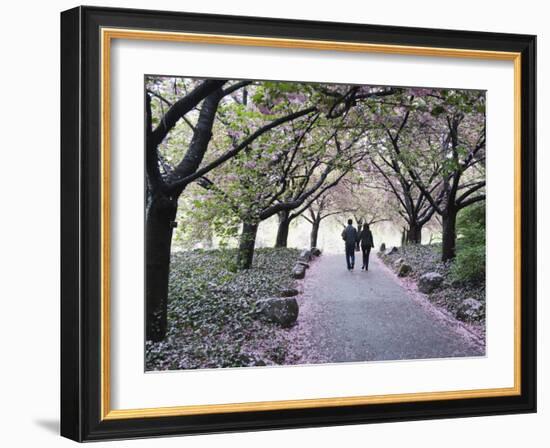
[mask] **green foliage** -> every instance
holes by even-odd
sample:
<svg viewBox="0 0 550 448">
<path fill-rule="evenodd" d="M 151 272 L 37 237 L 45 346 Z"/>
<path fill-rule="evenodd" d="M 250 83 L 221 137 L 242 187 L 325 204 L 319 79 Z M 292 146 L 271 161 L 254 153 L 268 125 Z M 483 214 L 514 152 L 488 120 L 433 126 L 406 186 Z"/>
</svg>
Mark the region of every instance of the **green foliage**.
<svg viewBox="0 0 550 448">
<path fill-rule="evenodd" d="M 435 105 L 431 111 L 431 114 L 436 117 L 440 115 L 445 112 L 445 111 L 444 107 L 440 105 Z"/>
<path fill-rule="evenodd" d="M 486 246 L 486 228 L 485 203 L 481 202 L 466 208 L 460 212 L 457 221 L 457 231 L 458 235 L 457 244 L 457 256 L 451 271 L 452 276 L 455 280 L 462 281 L 481 281 L 485 278 L 486 266 L 485 250 Z"/>
<path fill-rule="evenodd" d="M 192 249 L 197 248 L 197 243 L 201 242 L 201 247 L 206 248 L 217 246 L 221 248 L 230 247 L 238 235 L 241 221 L 235 214 L 227 200 L 222 197 L 220 193 L 213 189 L 205 190 L 195 184 L 188 188 L 188 195 L 180 197 L 177 218 L 178 226 L 174 234 L 174 242 L 176 246 L 185 249 Z"/>
</svg>

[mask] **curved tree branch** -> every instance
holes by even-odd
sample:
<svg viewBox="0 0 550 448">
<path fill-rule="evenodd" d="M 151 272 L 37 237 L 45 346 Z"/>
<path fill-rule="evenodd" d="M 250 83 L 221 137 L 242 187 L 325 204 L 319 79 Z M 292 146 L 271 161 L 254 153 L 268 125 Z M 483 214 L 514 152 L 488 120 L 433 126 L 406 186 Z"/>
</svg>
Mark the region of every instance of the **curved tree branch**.
<svg viewBox="0 0 550 448">
<path fill-rule="evenodd" d="M 157 147 L 164 139 L 169 132 L 183 116 L 210 94 L 223 86 L 228 80 L 205 80 L 192 91 L 179 100 L 174 103 L 164 115 L 160 121 L 158 126 L 151 132 L 151 144 Z"/>
<path fill-rule="evenodd" d="M 269 123 L 257 130 L 238 145 L 215 160 L 197 171 L 177 180 L 168 186 L 168 190 L 173 191 L 183 188 L 191 182 L 203 176 L 215 168 L 236 155 L 251 144 L 255 140 L 262 135 L 272 129 L 284 123 L 316 111 L 316 107 L 309 107 L 309 108 L 284 116 Z"/>
</svg>

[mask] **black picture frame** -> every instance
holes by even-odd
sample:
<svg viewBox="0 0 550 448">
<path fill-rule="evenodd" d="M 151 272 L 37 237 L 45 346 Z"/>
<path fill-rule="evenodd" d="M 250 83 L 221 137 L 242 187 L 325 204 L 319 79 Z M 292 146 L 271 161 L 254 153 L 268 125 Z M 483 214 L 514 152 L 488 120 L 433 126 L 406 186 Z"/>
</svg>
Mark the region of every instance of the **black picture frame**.
<svg viewBox="0 0 550 448">
<path fill-rule="evenodd" d="M 78 7 L 61 13 L 61 391 L 61 435 L 79 441 L 305 427 L 536 412 L 536 79 L 536 36 L 526 35 L 321 22 L 92 7 Z M 100 116 L 101 110 L 100 31 L 102 27 L 324 41 L 351 42 L 521 53 L 521 353 L 520 358 L 521 394 L 513 396 L 437 400 L 400 403 L 355 405 L 193 415 L 111 419 L 102 419 L 101 334 L 101 189 Z"/>
</svg>

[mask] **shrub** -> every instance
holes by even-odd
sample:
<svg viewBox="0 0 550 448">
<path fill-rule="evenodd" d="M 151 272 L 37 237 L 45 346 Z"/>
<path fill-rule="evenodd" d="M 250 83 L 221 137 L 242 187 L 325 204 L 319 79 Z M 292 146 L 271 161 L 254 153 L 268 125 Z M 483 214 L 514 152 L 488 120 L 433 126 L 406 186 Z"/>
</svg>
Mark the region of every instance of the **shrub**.
<svg viewBox="0 0 550 448">
<path fill-rule="evenodd" d="M 457 255 L 454 263 L 451 269 L 452 278 L 458 281 L 480 281 L 485 278 L 486 268 L 486 262 L 485 253 L 486 249 L 485 238 L 486 230 L 485 207 L 485 203 L 481 202 L 461 210 L 457 219 Z"/>
</svg>

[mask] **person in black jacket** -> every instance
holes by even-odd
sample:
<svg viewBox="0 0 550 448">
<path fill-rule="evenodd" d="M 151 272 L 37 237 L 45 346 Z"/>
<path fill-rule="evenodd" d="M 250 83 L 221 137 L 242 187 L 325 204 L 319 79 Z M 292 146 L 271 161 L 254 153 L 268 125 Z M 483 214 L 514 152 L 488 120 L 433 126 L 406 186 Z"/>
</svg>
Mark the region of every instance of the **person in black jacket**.
<svg viewBox="0 0 550 448">
<path fill-rule="evenodd" d="M 363 262 L 362 271 L 364 268 L 367 272 L 368 270 L 370 252 L 374 245 L 373 237 L 368 224 L 365 224 L 360 234 L 359 239 L 363 257 Z"/>
<path fill-rule="evenodd" d="M 345 243 L 346 262 L 347 264 L 348 270 L 353 270 L 355 261 L 355 247 L 358 237 L 358 233 L 355 227 L 353 227 L 351 218 L 350 220 L 349 218 L 347 227 L 343 231 L 341 236 Z"/>
</svg>

